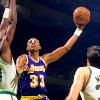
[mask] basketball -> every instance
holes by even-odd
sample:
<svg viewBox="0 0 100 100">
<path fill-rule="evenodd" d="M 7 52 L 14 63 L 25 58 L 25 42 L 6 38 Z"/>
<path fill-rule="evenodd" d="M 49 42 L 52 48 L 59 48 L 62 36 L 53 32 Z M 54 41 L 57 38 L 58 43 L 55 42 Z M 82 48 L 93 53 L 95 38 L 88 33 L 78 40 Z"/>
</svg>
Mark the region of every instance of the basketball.
<svg viewBox="0 0 100 100">
<path fill-rule="evenodd" d="M 80 24 L 84 25 L 88 23 L 89 23 L 90 19 L 90 13 L 89 9 L 88 9 L 85 7 L 78 7 L 74 10 L 73 15 L 73 20 L 75 24 L 77 24 L 82 25 Z"/>
</svg>

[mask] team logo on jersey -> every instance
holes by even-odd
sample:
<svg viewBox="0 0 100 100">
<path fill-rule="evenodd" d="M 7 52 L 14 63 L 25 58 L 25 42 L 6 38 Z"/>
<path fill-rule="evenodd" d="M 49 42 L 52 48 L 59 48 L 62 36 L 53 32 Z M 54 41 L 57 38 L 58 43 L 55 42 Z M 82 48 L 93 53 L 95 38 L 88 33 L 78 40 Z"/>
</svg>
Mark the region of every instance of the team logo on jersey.
<svg viewBox="0 0 100 100">
<path fill-rule="evenodd" d="M 31 64 L 30 67 L 29 72 L 34 73 L 34 71 L 41 71 L 45 72 L 45 68 L 44 65 L 38 66 L 34 66 L 34 64 Z"/>
</svg>

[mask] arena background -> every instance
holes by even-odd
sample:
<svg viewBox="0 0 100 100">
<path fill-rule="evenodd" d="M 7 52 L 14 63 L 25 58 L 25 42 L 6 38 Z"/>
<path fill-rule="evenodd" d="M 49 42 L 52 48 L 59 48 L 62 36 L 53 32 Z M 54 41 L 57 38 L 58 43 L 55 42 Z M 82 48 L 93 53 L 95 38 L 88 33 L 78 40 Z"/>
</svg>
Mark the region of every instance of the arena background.
<svg viewBox="0 0 100 100">
<path fill-rule="evenodd" d="M 73 33 L 76 27 L 75 26 L 72 19 L 72 14 L 75 8 L 79 6 L 84 6 L 88 8 L 91 12 L 91 18 L 90 22 L 85 28 L 82 35 L 80 37 L 77 42 L 74 46 L 71 51 L 58 61 L 49 65 L 47 71 L 47 83 L 48 95 L 51 100 L 64 100 L 65 96 L 68 94 L 73 78 L 75 71 L 79 66 L 85 66 L 86 64 L 86 48 L 92 45 L 100 45 L 100 1 L 98 0 L 17 0 L 17 5 L 18 19 L 16 31 L 14 39 L 11 48 L 12 48 L 12 52 L 15 60 L 19 55 L 23 53 L 27 53 L 25 48 L 27 40 L 31 37 L 37 37 L 40 41 L 42 46 L 41 55 L 47 52 L 50 52 L 56 48 L 63 45 L 69 38 Z M 2 17 L 4 9 L 3 4 L 4 4 L 4 0 L 0 0 L 0 20 Z M 81 100 L 80 98 L 79 96 L 79 100 Z"/>
</svg>

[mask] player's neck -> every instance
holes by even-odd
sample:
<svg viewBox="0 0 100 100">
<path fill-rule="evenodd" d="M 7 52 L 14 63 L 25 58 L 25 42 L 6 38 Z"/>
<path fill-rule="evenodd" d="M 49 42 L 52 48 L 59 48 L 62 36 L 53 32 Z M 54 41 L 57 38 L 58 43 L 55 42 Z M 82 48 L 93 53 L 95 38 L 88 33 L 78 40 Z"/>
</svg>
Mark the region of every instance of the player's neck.
<svg viewBox="0 0 100 100">
<path fill-rule="evenodd" d="M 90 63 L 88 59 L 87 60 L 87 66 L 90 66 Z"/>
<path fill-rule="evenodd" d="M 29 56 L 33 59 L 37 61 L 39 57 L 39 52 L 35 52 L 33 53 L 29 53 Z"/>
</svg>

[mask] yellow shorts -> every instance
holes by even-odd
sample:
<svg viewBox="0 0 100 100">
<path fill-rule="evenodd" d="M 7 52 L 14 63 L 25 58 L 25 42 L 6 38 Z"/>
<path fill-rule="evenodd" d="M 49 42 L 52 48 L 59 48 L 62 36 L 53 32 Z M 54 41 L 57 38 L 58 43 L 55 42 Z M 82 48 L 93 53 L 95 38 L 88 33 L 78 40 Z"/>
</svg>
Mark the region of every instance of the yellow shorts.
<svg viewBox="0 0 100 100">
<path fill-rule="evenodd" d="M 45 97 L 48 97 L 44 95 L 38 95 L 36 96 L 21 96 L 21 99 L 19 100 L 40 100 Z"/>
</svg>

